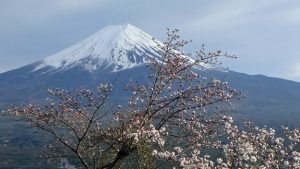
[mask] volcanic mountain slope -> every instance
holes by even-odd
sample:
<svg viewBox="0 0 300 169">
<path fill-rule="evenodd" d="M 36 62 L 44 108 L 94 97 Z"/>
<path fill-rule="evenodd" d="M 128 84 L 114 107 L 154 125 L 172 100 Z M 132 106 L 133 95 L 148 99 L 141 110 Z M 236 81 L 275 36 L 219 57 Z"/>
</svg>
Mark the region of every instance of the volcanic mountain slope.
<svg viewBox="0 0 300 169">
<path fill-rule="evenodd" d="M 5 104 L 29 102 L 40 99 L 41 96 L 45 94 L 46 88 L 75 88 L 85 86 L 93 86 L 100 81 L 110 81 L 115 78 L 110 74 L 118 75 L 123 74 L 128 80 L 132 75 L 130 70 L 141 66 L 151 58 L 160 59 L 159 52 L 161 43 L 153 38 L 149 35 L 130 24 L 124 25 L 108 26 L 78 43 L 55 54 L 47 57 L 43 60 L 2 74 L 0 74 L 0 95 L 1 93 L 0 103 Z M 125 79 L 122 75 L 119 77 Z"/>
<path fill-rule="evenodd" d="M 152 37 L 146 33 L 132 25 L 126 24 L 127 25 L 108 26 L 84 40 L 53 55 L 49 56 L 42 60 L 11 71 L 0 74 L 0 106 L 4 107 L 4 105 L 37 102 L 42 98 L 46 97 L 46 89 L 51 88 L 63 88 L 67 89 L 83 87 L 92 88 L 100 82 L 113 82 L 116 90 L 114 94 L 115 98 L 121 99 L 126 96 L 124 87 L 130 79 L 139 81 L 143 83 L 147 83 L 148 71 L 144 65 L 150 58 L 159 59 L 161 58 L 159 54 L 162 43 Z M 270 121 L 291 122 L 300 122 L 300 83 L 258 75 L 254 76 L 230 71 L 225 72 L 212 69 L 206 69 L 199 72 L 208 76 L 215 76 L 226 80 L 234 87 L 241 90 L 244 94 L 247 97 L 236 103 L 236 107 L 235 111 L 238 115 L 247 116 L 251 119 Z"/>
</svg>

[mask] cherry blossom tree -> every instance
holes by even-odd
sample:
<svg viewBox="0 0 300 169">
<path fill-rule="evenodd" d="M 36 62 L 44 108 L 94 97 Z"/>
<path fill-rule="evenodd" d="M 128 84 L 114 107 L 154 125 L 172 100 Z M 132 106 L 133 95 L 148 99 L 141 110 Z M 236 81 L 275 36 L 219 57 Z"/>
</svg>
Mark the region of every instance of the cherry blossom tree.
<svg viewBox="0 0 300 169">
<path fill-rule="evenodd" d="M 223 57 L 236 58 L 220 51 L 212 52 L 206 52 L 203 48 L 194 55 L 183 53 L 182 48 L 189 42 L 179 39 L 178 30 L 168 30 L 166 42 L 161 45 L 161 59 L 151 59 L 147 65 L 151 72 L 148 84 L 140 84 L 136 82 L 129 82 L 126 88 L 131 94 L 128 100 L 128 105 L 121 105 L 111 110 L 109 96 L 113 88 L 111 84 L 105 83 L 101 84 L 93 91 L 83 89 L 72 92 L 56 89 L 48 92 L 55 97 L 48 100 L 48 104 L 43 106 L 35 105 L 30 105 L 23 107 L 13 107 L 8 110 L 9 115 L 29 122 L 33 126 L 41 129 L 54 137 L 57 142 L 49 146 L 53 151 L 49 155 L 58 157 L 73 158 L 77 159 L 77 166 L 84 168 L 167 168 L 293 168 L 300 168 L 300 157 L 299 146 L 300 136 L 299 129 L 291 130 L 283 127 L 285 137 L 276 137 L 274 129 L 260 128 L 246 121 L 243 128 L 238 128 L 231 116 L 226 113 L 227 108 L 231 106 L 230 100 L 239 98 L 240 92 L 231 88 L 226 82 L 210 77 L 205 77 L 200 73 L 209 67 L 213 67 L 219 64 L 218 58 Z"/>
</svg>

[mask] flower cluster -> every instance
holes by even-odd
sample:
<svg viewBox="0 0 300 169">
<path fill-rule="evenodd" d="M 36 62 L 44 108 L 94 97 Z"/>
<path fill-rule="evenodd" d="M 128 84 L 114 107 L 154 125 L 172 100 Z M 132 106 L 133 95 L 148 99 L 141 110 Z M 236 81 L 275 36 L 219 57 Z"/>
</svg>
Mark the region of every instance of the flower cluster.
<svg viewBox="0 0 300 169">
<path fill-rule="evenodd" d="M 165 138 L 164 137 L 168 135 L 165 128 L 160 128 L 162 129 L 158 130 L 151 124 L 149 125 L 140 125 L 139 129 L 135 127 L 138 125 L 134 126 L 128 125 L 130 126 L 126 132 L 125 133 L 127 134 L 127 138 L 132 139 L 133 139 L 135 144 L 137 144 L 140 140 L 144 141 L 148 143 L 156 143 L 160 146 L 164 146 L 165 142 Z"/>
</svg>

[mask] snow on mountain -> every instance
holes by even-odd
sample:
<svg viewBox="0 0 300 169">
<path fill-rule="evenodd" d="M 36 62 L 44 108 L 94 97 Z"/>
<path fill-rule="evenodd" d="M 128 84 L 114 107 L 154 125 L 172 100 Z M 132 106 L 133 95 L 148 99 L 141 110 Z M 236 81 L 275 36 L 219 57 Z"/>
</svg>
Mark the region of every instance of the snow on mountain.
<svg viewBox="0 0 300 169">
<path fill-rule="evenodd" d="M 65 70 L 79 65 L 87 70 L 91 72 L 101 69 L 107 69 L 109 68 L 113 71 L 117 71 L 134 67 L 144 63 L 151 57 L 160 58 L 158 51 L 160 51 L 159 45 L 163 44 L 156 40 L 151 36 L 132 25 L 127 24 L 125 25 L 121 25 L 107 26 L 84 40 L 74 45 L 44 59 L 34 70 L 35 71 L 50 67 L 53 70 Z"/>
</svg>

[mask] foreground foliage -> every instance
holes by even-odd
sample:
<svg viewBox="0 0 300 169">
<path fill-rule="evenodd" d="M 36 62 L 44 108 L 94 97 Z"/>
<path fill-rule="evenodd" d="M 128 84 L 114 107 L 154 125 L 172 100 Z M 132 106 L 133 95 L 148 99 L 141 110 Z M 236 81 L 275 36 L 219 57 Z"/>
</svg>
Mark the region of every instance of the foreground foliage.
<svg viewBox="0 0 300 169">
<path fill-rule="evenodd" d="M 23 107 L 14 107 L 8 110 L 9 115 L 28 121 L 35 127 L 42 129 L 53 136 L 57 142 L 49 146 L 49 158 L 59 157 L 68 159 L 78 167 L 87 168 L 156 168 L 162 166 L 180 168 L 300 168 L 300 155 L 299 149 L 300 134 L 298 129 L 291 130 L 284 128 L 285 138 L 275 137 L 275 129 L 260 128 L 245 121 L 243 128 L 238 128 L 231 116 L 227 115 L 224 111 L 231 105 L 230 100 L 239 98 L 240 93 L 232 88 L 225 82 L 212 78 L 207 78 L 197 74 L 195 70 L 219 64 L 218 57 L 234 57 L 220 51 L 206 53 L 203 48 L 193 56 L 179 52 L 188 42 L 180 40 L 176 30 L 169 31 L 167 40 L 161 47 L 161 60 L 150 60 L 147 66 L 153 73 L 149 76 L 150 84 L 140 84 L 136 82 L 130 82 L 126 88 L 131 92 L 128 102 L 128 106 L 121 106 L 110 107 L 109 96 L 113 90 L 113 86 L 108 83 L 100 84 L 95 91 L 82 89 L 71 92 L 57 89 L 48 91 L 55 98 L 49 98 L 46 106 L 30 105 Z"/>
</svg>

